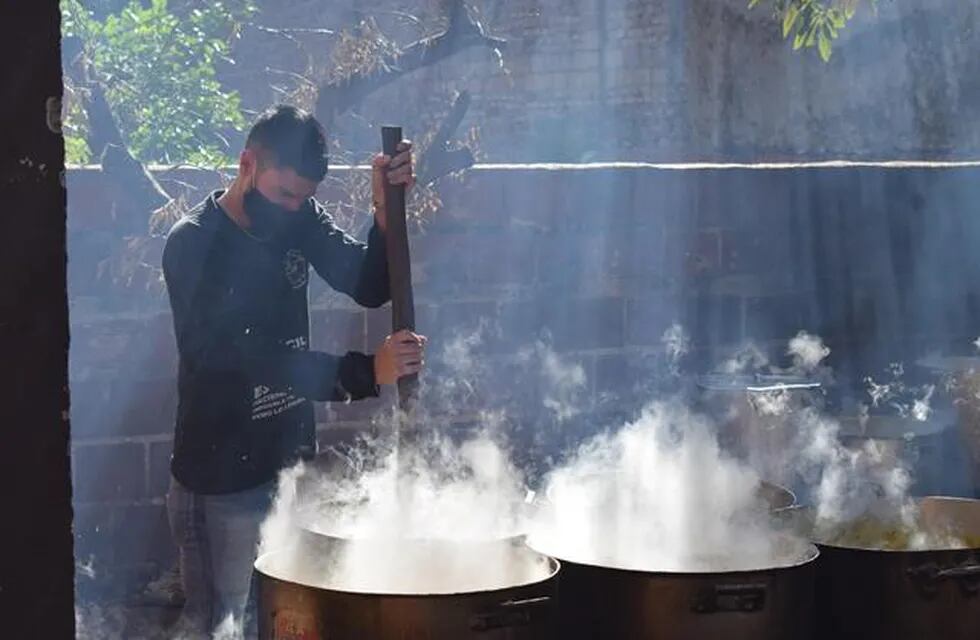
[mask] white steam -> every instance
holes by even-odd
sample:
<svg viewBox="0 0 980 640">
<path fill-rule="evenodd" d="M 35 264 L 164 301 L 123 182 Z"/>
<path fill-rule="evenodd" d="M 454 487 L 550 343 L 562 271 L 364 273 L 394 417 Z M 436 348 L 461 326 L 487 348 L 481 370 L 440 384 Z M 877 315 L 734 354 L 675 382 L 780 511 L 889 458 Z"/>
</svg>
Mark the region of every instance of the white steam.
<svg viewBox="0 0 980 640">
<path fill-rule="evenodd" d="M 802 331 L 790 340 L 787 352 L 793 359 L 794 369 L 800 372 L 810 373 L 816 371 L 824 360 L 830 355 L 831 351 L 823 342 L 821 338 Z"/>
<path fill-rule="evenodd" d="M 584 368 L 579 364 L 568 361 L 560 356 L 544 341 L 538 341 L 532 348 L 521 350 L 518 354 L 518 362 L 526 366 L 525 371 L 537 370 L 537 375 L 540 379 L 543 406 L 558 423 L 566 421 L 580 414 L 582 410 L 582 398 L 586 388 L 587 380 Z"/>
<path fill-rule="evenodd" d="M 865 379 L 868 394 L 873 408 L 888 407 L 902 418 L 911 417 L 922 422 L 927 421 L 932 414 L 931 404 L 936 388 L 935 384 L 927 384 L 919 386 L 907 384 L 904 379 L 905 370 L 903 363 L 891 363 L 888 368 L 888 372 L 892 379 L 887 382 L 878 383 L 870 376 Z M 946 381 L 947 389 L 950 383 Z"/>
<path fill-rule="evenodd" d="M 924 387 L 925 395 L 921 398 L 917 398 L 913 401 L 913 405 L 911 411 L 913 417 L 917 420 L 923 422 L 928 420 L 932 412 L 931 405 L 931 400 L 935 390 L 935 385 L 927 385 Z"/>
<path fill-rule="evenodd" d="M 680 361 L 690 352 L 690 340 L 688 335 L 680 324 L 674 323 L 665 331 L 661 338 L 661 342 L 665 351 L 667 365 L 669 374 L 676 376 L 680 374 Z"/>
<path fill-rule="evenodd" d="M 718 372 L 731 375 L 757 372 L 769 366 L 769 359 L 767 355 L 754 344 L 748 343 L 739 348 L 734 355 L 716 368 Z"/>
<path fill-rule="evenodd" d="M 530 537 L 534 546 L 565 559 L 590 564 L 657 571 L 720 571 L 757 568 L 798 561 L 799 548 L 786 555 L 778 537 L 769 530 L 765 503 L 757 492 L 761 480 L 752 470 L 722 453 L 709 422 L 678 405 L 658 402 L 646 407 L 640 418 L 614 434 L 600 436 L 585 444 L 571 462 L 550 475 L 547 492 L 548 502 Z"/>
<path fill-rule="evenodd" d="M 169 624 L 156 607 L 138 607 L 121 604 L 76 604 L 75 612 L 76 640 L 201 640 L 205 638 L 212 640 L 243 640 L 245 636 L 242 624 L 229 614 L 211 633 L 203 633 L 199 630 L 190 628 L 190 623 L 182 617 L 175 624 Z"/>
<path fill-rule="evenodd" d="M 799 414 L 797 424 L 799 429 L 795 448 L 799 451 L 797 465 L 808 484 L 812 487 L 818 525 L 833 524 L 850 521 L 886 505 L 890 508 L 899 509 L 908 502 L 908 489 L 912 481 L 902 461 L 890 456 L 880 444 L 870 439 L 859 446 L 851 448 L 844 446 L 839 439 L 839 423 L 810 409 Z"/>
<path fill-rule="evenodd" d="M 521 475 L 503 448 L 487 436 L 475 436 L 456 446 L 446 437 L 434 436 L 410 452 L 390 453 L 375 467 L 352 479 L 318 474 L 304 467 L 284 472 L 274 509 L 262 527 L 261 552 L 279 551 L 271 571 L 277 575 L 322 587 L 372 593 L 446 593 L 487 589 L 526 582 L 546 576 L 547 566 L 501 541 L 524 532 L 526 489 Z M 408 472 L 398 466 L 409 460 Z"/>
</svg>

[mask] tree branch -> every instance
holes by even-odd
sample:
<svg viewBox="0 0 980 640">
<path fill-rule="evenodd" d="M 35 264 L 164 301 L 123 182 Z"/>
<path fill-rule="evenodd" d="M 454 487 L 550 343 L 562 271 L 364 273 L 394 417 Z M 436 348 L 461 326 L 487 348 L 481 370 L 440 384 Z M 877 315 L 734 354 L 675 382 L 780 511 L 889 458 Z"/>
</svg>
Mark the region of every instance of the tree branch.
<svg viewBox="0 0 980 640">
<path fill-rule="evenodd" d="M 136 207 L 149 213 L 169 203 L 172 199 L 159 183 L 129 151 L 106 98 L 104 88 L 85 56 L 81 40 L 77 38 L 67 38 L 65 48 L 73 54 L 65 68 L 75 84 L 86 89 L 85 109 L 88 122 L 88 132 L 86 140 L 93 155 L 99 158 L 103 172 L 119 193 L 125 193 Z"/>
<path fill-rule="evenodd" d="M 422 39 L 408 46 L 397 54 L 388 58 L 379 68 L 383 70 L 364 75 L 355 75 L 340 81 L 320 86 L 315 112 L 319 120 L 328 126 L 334 118 L 360 102 L 370 94 L 411 72 L 436 63 L 466 48 L 477 46 L 484 46 L 497 49 L 506 47 L 506 40 L 487 35 L 482 24 L 473 19 L 463 2 L 459 0 L 451 9 L 449 26 L 440 34 Z"/>
<path fill-rule="evenodd" d="M 435 135 L 429 147 L 419 162 L 419 182 L 426 185 L 431 184 L 440 178 L 455 172 L 464 170 L 473 166 L 475 159 L 472 152 L 469 148 L 449 149 L 449 143 L 462 121 L 471 103 L 469 92 L 463 91 L 456 96 L 449 112 L 446 116 Z"/>
</svg>

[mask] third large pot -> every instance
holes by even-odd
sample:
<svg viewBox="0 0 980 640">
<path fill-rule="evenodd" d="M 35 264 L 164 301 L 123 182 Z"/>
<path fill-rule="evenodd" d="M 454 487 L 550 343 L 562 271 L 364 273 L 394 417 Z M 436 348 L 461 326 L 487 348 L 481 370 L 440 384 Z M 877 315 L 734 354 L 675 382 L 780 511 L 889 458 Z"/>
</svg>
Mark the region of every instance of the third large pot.
<svg viewBox="0 0 980 640">
<path fill-rule="evenodd" d="M 980 501 L 952 498 L 924 498 L 917 501 L 923 527 L 942 538 L 959 537 L 958 545 L 928 544 L 922 549 L 905 549 L 904 534 L 893 532 L 887 525 L 880 531 L 866 520 L 856 528 L 836 528 L 834 537 L 829 538 L 812 527 L 812 511 L 796 508 L 785 513 L 818 543 L 821 553 L 817 568 L 816 597 L 819 637 L 837 640 L 975 640 L 980 637 Z"/>
</svg>

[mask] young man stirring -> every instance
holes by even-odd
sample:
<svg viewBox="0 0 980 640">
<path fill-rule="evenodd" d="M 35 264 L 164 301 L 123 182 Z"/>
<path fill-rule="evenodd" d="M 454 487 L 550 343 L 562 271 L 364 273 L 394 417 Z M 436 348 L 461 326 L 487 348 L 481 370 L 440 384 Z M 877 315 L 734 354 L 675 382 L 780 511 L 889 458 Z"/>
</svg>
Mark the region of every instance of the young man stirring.
<svg viewBox="0 0 980 640">
<path fill-rule="evenodd" d="M 184 628 L 208 634 L 230 615 L 240 622 L 247 599 L 260 526 L 271 502 L 278 472 L 298 460 L 314 455 L 316 447 L 313 401 L 350 401 L 378 395 L 378 386 L 421 370 L 425 338 L 406 331 L 387 337 L 373 356 L 355 352 L 340 356 L 309 350 L 308 266 L 334 288 L 366 307 L 379 307 L 390 299 L 383 233 L 385 228 L 384 180 L 410 188 L 414 182 L 411 144 L 403 142 L 396 157 L 376 156 L 373 165 L 374 224 L 364 245 L 340 230 L 312 197 L 327 171 L 327 146 L 323 129 L 314 118 L 292 107 L 278 107 L 264 114 L 252 128 L 240 157 L 238 175 L 227 190 L 215 192 L 175 225 L 167 238 L 163 262 L 179 353 L 178 406 L 168 510 L 185 592 Z"/>
</svg>

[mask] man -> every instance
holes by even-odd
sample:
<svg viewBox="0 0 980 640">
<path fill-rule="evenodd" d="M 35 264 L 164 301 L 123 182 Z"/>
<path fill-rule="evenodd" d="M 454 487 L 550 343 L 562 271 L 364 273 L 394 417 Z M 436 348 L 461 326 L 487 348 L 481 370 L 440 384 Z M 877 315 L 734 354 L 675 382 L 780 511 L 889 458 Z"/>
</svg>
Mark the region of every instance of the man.
<svg viewBox="0 0 980 640">
<path fill-rule="evenodd" d="M 388 276 L 383 237 L 386 217 L 383 182 L 413 186 L 411 144 L 402 141 L 397 157 L 376 156 L 373 166 L 374 225 L 364 245 L 339 230 L 312 197 L 327 170 L 327 145 L 322 128 L 314 118 L 292 107 L 278 107 L 262 115 L 251 130 L 240 158 L 238 175 L 227 190 L 215 192 L 174 226 L 164 248 L 163 267 L 172 309 L 179 356 L 178 407 L 168 510 L 186 597 L 183 624 L 206 635 L 231 616 L 240 622 L 248 594 L 260 523 L 269 508 L 279 470 L 315 453 L 315 419 L 311 401 L 349 401 L 378 395 L 379 387 L 421 370 L 425 338 L 406 331 L 388 337 L 373 356 L 352 352 L 341 357 L 309 350 L 308 283 L 309 265 L 332 286 L 366 307 L 378 307 L 389 300 Z"/>
</svg>

